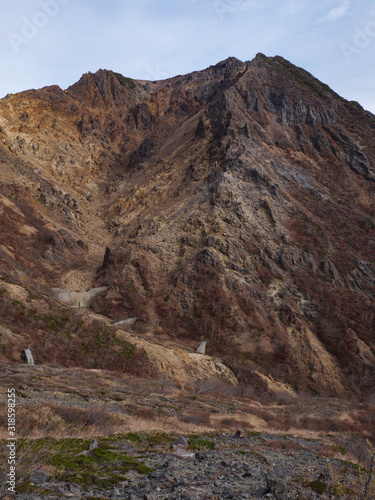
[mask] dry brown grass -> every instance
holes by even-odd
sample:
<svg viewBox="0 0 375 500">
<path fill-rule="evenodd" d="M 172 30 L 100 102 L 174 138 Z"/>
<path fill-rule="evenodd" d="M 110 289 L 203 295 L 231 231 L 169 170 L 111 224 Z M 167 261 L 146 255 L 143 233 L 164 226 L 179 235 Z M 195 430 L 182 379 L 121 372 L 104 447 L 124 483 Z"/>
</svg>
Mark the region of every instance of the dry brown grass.
<svg viewBox="0 0 375 500">
<path fill-rule="evenodd" d="M 196 424 L 185 422 L 176 417 L 160 416 L 153 420 L 152 421 L 132 416 L 128 417 L 122 416 L 122 423 L 118 422 L 116 433 L 125 433 L 130 431 L 143 432 L 147 433 L 156 431 L 174 434 L 204 433 L 213 431 L 214 429 L 205 425 Z"/>
<path fill-rule="evenodd" d="M 343 455 L 339 453 L 337 446 L 327 442 L 321 442 L 317 445 L 316 450 L 317 454 L 324 457 L 332 459 L 337 458 L 343 459 Z"/>
<path fill-rule="evenodd" d="M 245 414 L 229 416 L 226 414 L 216 414 L 211 416 L 211 421 L 214 428 L 218 430 L 223 429 L 227 429 L 250 430 L 254 429 L 259 430 L 263 430 L 267 428 L 267 424 L 261 419 L 254 415 L 247 415 Z"/>
<path fill-rule="evenodd" d="M 91 407 L 83 409 L 65 406 L 54 406 L 50 408 L 61 417 L 64 422 L 70 427 L 77 429 L 78 428 L 90 428 L 100 429 L 100 432 L 106 435 L 115 429 L 116 425 L 116 419 L 110 411 L 102 407 Z"/>
<path fill-rule="evenodd" d="M 62 419 L 65 422 L 69 425 L 77 426 L 81 427 L 87 425 L 87 417 L 86 413 L 83 409 L 65 406 L 56 406 L 52 408 Z"/>
<path fill-rule="evenodd" d="M 201 433 L 215 430 L 210 424 L 209 419 L 205 418 L 203 411 L 200 416 L 192 415 L 191 419 L 184 419 L 162 415 L 159 415 L 151 409 L 145 408 L 140 408 L 132 415 L 114 412 L 101 408 L 92 407 L 84 409 L 62 406 L 56 406 L 36 408 L 32 406 L 24 406 L 17 411 L 17 429 L 18 437 L 24 437 L 30 439 L 49 436 L 57 438 L 105 436 L 132 431 L 143 432 L 151 432 L 156 431 L 170 433 Z M 7 430 L 4 425 L 0 430 L 0 438 L 8 437 Z"/>
<path fill-rule="evenodd" d="M 248 418 L 234 417 L 225 417 L 218 420 L 216 422 L 217 428 L 220 429 L 233 429 L 250 430 L 255 428 L 255 425 L 250 422 Z"/>
<path fill-rule="evenodd" d="M 208 427 L 211 427 L 211 419 L 210 415 L 206 412 L 200 411 L 194 411 L 196 412 L 191 412 L 182 417 L 183 422 L 196 425 L 200 425 Z"/>
<path fill-rule="evenodd" d="M 140 418 L 146 420 L 153 420 L 157 417 L 157 413 L 153 408 L 147 407 L 138 407 L 133 409 L 130 413 L 132 416 Z"/>
<path fill-rule="evenodd" d="M 244 384 L 235 385 L 227 383 L 222 380 L 214 378 L 204 378 L 206 379 L 192 381 L 187 385 L 185 387 L 185 392 L 196 395 L 203 394 L 225 399 L 244 398 L 254 398 L 254 391 L 252 387 L 243 385 Z"/>
<path fill-rule="evenodd" d="M 32 438 L 41 435 L 41 437 L 48 436 L 60 437 L 74 433 L 87 431 L 88 434 L 107 435 L 115 431 L 117 425 L 118 419 L 117 415 L 103 408 L 91 407 L 83 409 L 73 407 L 52 405 L 40 406 L 26 405 L 17 409 L 16 419 L 17 433 L 17 437 Z M 6 425 L 2 422 L 0 433 L 0 438 L 8 438 Z"/>
<path fill-rule="evenodd" d="M 33 441 L 25 442 L 25 446 L 21 451 L 17 448 L 18 451 L 17 456 L 17 482 L 22 484 L 30 475 L 38 470 L 43 469 L 47 474 L 51 472 L 51 468 L 48 464 L 48 460 L 57 452 L 52 450 L 52 444 L 47 442 L 36 451 L 32 449 Z M 5 495 L 8 486 L 6 482 L 6 468 L 0 471 L 0 498 L 7 498 Z M 6 442 L 0 442 L 0 455 L 6 455 Z M 36 438 L 43 437 L 47 428 L 34 437 Z M 36 488 L 35 493 L 39 492 Z M 8 498 L 15 498 L 12 496 Z"/>
<path fill-rule="evenodd" d="M 61 417 L 54 412 L 53 409 L 48 406 L 27 405 L 17 408 L 16 419 L 17 436 L 20 437 L 31 438 L 39 435 L 40 433 L 45 434 L 45 432 L 54 433 L 59 433 L 66 427 Z"/>
<path fill-rule="evenodd" d="M 18 396 L 17 421 L 19 436 L 33 437 L 48 423 L 48 432 L 57 437 L 68 435 L 75 432 L 89 436 L 110 434 L 125 431 L 203 432 L 209 430 L 256 430 L 276 435 L 281 434 L 324 440 L 327 433 L 336 436 L 346 435 L 354 443 L 358 437 L 375 438 L 375 406 L 368 404 L 349 403 L 344 401 L 303 396 L 289 400 L 277 398 L 272 401 L 272 395 L 267 392 L 268 403 L 262 402 L 243 386 L 234 387 L 217 380 L 208 379 L 199 383 L 193 391 L 190 387 L 186 390 L 173 385 L 173 393 L 167 399 L 164 394 L 169 391 L 169 379 L 146 380 L 106 370 L 55 369 L 44 366 L 31 368 L 24 366 L 14 366 L 6 375 L 10 385 L 19 384 L 21 379 L 31 388 L 24 399 Z M 4 416 L 0 421 L 0 435 L 7 438 L 6 421 Z M 351 456 L 360 458 L 358 452 L 348 450 Z M 54 394 L 58 394 L 57 404 L 51 403 Z M 102 398 L 100 403 L 92 401 L 91 397 Z M 29 400 L 36 402 L 40 397 L 40 403 L 28 404 Z M 0 413 L 5 416 L 4 405 Z M 327 453 L 334 453 L 328 449 Z"/>
</svg>

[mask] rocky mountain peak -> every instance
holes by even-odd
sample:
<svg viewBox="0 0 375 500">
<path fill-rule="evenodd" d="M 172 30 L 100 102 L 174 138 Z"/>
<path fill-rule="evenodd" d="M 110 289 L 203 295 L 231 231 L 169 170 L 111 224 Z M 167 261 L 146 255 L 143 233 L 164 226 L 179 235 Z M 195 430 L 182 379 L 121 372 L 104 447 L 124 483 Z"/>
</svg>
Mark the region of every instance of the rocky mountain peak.
<svg viewBox="0 0 375 500">
<path fill-rule="evenodd" d="M 107 290 L 91 302 L 91 310 L 113 321 L 138 318 L 129 328 L 138 336 L 150 336 L 160 342 L 175 342 L 187 349 L 206 339 L 208 352 L 223 359 L 246 384 L 268 374 L 297 388 L 323 394 L 367 391 L 375 379 L 374 297 L 375 293 L 375 211 L 373 201 L 375 186 L 374 116 L 356 104 L 345 100 L 307 72 L 278 56 L 271 58 L 259 53 L 250 63 L 230 58 L 204 70 L 156 82 L 137 81 L 107 70 L 87 74 L 65 91 L 56 86 L 14 95 L 0 101 L 1 212 L 3 219 L 0 261 L 3 277 L 17 286 L 42 287 L 47 295 L 53 287 L 78 293 L 95 288 Z M 3 322 L 7 329 L 18 331 L 19 325 L 4 305 Z M 111 255 L 103 267 L 103 255 Z"/>
<path fill-rule="evenodd" d="M 90 105 L 110 106 L 108 105 L 116 106 L 124 103 L 125 96 L 129 97 L 130 91 L 136 87 L 135 81 L 129 78 L 126 78 L 119 74 L 111 71 L 99 69 L 96 73 L 85 73 L 78 82 L 67 89 L 67 92 L 74 97 L 80 99 L 89 99 Z"/>
</svg>

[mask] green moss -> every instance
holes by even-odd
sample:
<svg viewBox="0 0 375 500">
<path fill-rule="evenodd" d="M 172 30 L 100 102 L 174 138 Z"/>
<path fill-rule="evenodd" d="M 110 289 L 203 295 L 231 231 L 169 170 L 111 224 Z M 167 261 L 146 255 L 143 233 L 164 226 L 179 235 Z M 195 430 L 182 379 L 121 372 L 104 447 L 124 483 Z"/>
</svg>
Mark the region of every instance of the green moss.
<svg viewBox="0 0 375 500">
<path fill-rule="evenodd" d="M 88 487 L 94 485 L 105 488 L 109 488 L 120 480 L 126 478 L 125 474 L 131 469 L 135 470 L 141 474 L 147 474 L 153 470 L 137 460 L 137 459 L 109 449 L 108 446 L 98 448 L 86 455 L 81 455 L 77 453 L 77 442 L 69 443 L 70 440 L 66 440 L 70 447 L 63 443 L 61 449 L 49 459 L 48 463 L 58 469 L 58 479 L 73 481 L 84 487 Z M 88 448 L 80 446 L 80 452 Z"/>
<path fill-rule="evenodd" d="M 39 486 L 28 482 L 29 481 L 25 481 L 20 484 L 17 485 L 17 492 L 18 494 L 27 493 L 37 493 L 39 490 Z"/>
<path fill-rule="evenodd" d="M 122 354 L 127 358 L 125 359 L 130 359 L 135 354 L 136 350 L 135 346 L 129 342 L 125 341 L 123 341 L 122 346 Z"/>
<path fill-rule="evenodd" d="M 135 470 L 139 473 L 144 475 L 148 474 L 154 470 L 155 469 L 150 468 L 144 464 L 139 463 L 135 466 L 129 467 Z"/>
<path fill-rule="evenodd" d="M 119 82 L 123 87 L 133 89 L 136 87 L 136 83 L 133 79 L 126 77 L 125 78 L 122 74 L 118 73 L 115 72 L 114 74 Z"/>
<path fill-rule="evenodd" d="M 126 480 L 126 475 L 129 470 L 134 470 L 141 474 L 147 474 L 153 470 L 140 461 L 142 459 L 126 455 L 115 449 L 120 446 L 119 441 L 126 439 L 139 443 L 145 440 L 153 444 L 165 444 L 171 442 L 171 437 L 165 433 L 157 433 L 147 436 L 142 436 L 137 433 L 128 433 L 99 439 L 99 447 L 88 454 L 81 455 L 82 451 L 88 450 L 90 440 L 76 438 L 60 440 L 48 437 L 31 441 L 24 439 L 19 439 L 18 448 L 20 452 L 27 450 L 27 455 L 32 462 L 33 457 L 42 457 L 44 462 L 54 468 L 53 476 L 56 480 L 74 482 L 78 484 L 85 490 L 94 487 L 110 489 L 120 481 Z M 32 493 L 34 486 L 28 483 L 28 476 L 24 477 L 22 492 Z"/>
<path fill-rule="evenodd" d="M 27 398 L 28 396 L 23 392 L 18 389 L 16 389 L 15 394 L 19 397 L 23 398 Z"/>
<path fill-rule="evenodd" d="M 29 309 L 27 315 L 28 313 L 28 316 L 34 319 L 40 319 L 40 315 L 39 317 L 37 310 L 33 308 L 31 309 Z"/>
<path fill-rule="evenodd" d="M 342 98 L 327 85 L 321 82 L 305 70 L 294 65 L 288 61 L 280 57 L 276 57 L 275 59 L 279 65 L 279 69 L 283 69 L 284 74 L 291 77 L 298 83 L 308 88 L 313 91 L 321 97 L 325 97 L 327 93 L 331 94 L 337 98 L 341 99 Z"/>
<path fill-rule="evenodd" d="M 348 467 L 349 469 L 346 470 L 354 469 L 354 470 L 359 472 L 362 474 L 368 474 L 368 470 L 357 464 L 346 460 L 336 459 L 338 461 Z"/>
<path fill-rule="evenodd" d="M 135 289 L 134 280 L 130 280 L 132 281 L 127 285 L 127 289 L 132 290 L 134 291 Z"/>
<path fill-rule="evenodd" d="M 339 452 L 343 455 L 347 454 L 347 452 L 348 452 L 346 448 L 342 446 L 338 446 Z"/>
<path fill-rule="evenodd" d="M 245 434 L 248 436 L 252 436 L 256 437 L 260 436 L 261 433 L 258 431 L 249 431 Z"/>
<path fill-rule="evenodd" d="M 142 440 L 141 436 L 137 433 L 130 432 L 124 435 L 125 440 L 126 439 L 136 443 L 141 443 L 142 441 Z"/>
<path fill-rule="evenodd" d="M 75 438 L 63 440 L 57 440 L 53 438 L 49 437 L 44 437 L 46 438 L 37 439 L 31 442 L 24 439 L 18 439 L 18 445 L 20 450 L 24 450 L 30 447 L 30 451 L 31 453 L 46 449 L 52 452 L 68 452 L 74 454 L 78 453 L 89 447 L 90 441 L 85 439 Z"/>
<path fill-rule="evenodd" d="M 366 218 L 360 221 L 360 226 L 362 226 L 367 231 L 375 229 L 375 225 L 372 219 L 368 217 L 364 217 Z"/>
<path fill-rule="evenodd" d="M 62 330 L 67 324 L 69 320 L 69 316 L 65 315 L 58 316 L 47 314 L 45 314 L 41 319 L 48 326 L 50 330 L 56 333 Z"/>
<path fill-rule="evenodd" d="M 146 439 L 150 444 L 157 445 L 169 444 L 172 440 L 171 436 L 165 433 L 157 433 L 155 434 L 147 437 Z"/>
<path fill-rule="evenodd" d="M 216 446 L 215 442 L 211 440 L 206 438 L 196 437 L 196 435 L 190 435 L 189 438 L 189 446 L 188 446 L 190 450 L 198 450 L 209 449 L 213 450 Z"/>
<path fill-rule="evenodd" d="M 22 309 L 25 310 L 26 308 L 22 302 L 18 300 L 14 300 L 13 303 L 14 305 L 18 306 Z"/>
<path fill-rule="evenodd" d="M 49 463 L 57 468 L 74 469 L 81 463 L 82 463 L 82 460 L 76 459 L 72 456 L 67 456 L 63 454 L 59 453 L 54 456 L 54 457 L 50 459 Z"/>
<path fill-rule="evenodd" d="M 6 294 L 6 289 L 2 288 L 0 288 L 0 297 Z"/>
<path fill-rule="evenodd" d="M 325 493 L 327 488 L 326 489 L 326 485 L 320 481 L 316 480 L 317 481 L 311 481 L 313 482 L 309 483 L 310 488 L 316 492 L 317 493 L 321 495 Z"/>
<path fill-rule="evenodd" d="M 131 343 L 127 341 L 122 340 L 114 336 L 111 340 L 112 343 L 117 346 L 121 349 L 121 353 L 126 359 L 130 359 L 136 352 L 136 346 Z"/>
</svg>

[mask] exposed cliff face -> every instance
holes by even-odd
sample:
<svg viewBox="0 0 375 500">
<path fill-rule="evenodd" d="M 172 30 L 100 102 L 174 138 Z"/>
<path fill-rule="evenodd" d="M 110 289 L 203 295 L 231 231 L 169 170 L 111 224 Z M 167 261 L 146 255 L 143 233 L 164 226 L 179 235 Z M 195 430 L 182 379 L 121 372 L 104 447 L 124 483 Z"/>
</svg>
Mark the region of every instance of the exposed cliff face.
<svg viewBox="0 0 375 500">
<path fill-rule="evenodd" d="M 93 301 L 93 309 L 116 320 L 136 316 L 140 318 L 133 328 L 138 334 L 151 333 L 160 340 L 173 338 L 188 348 L 207 338 L 209 353 L 222 356 L 243 380 L 251 380 L 255 372 L 263 372 L 299 388 L 327 394 L 369 388 L 375 379 L 374 295 L 375 291 L 375 228 L 374 219 L 375 167 L 375 117 L 355 103 L 347 102 L 309 74 L 279 57 L 268 58 L 260 54 L 246 64 L 232 58 L 206 70 L 158 82 L 133 81 L 106 70 L 86 75 L 64 92 L 57 86 L 10 96 L 0 101 L 2 197 L 4 220 L 0 257 L 4 272 L 19 280 L 33 280 L 55 288 L 69 285 L 110 286 L 104 298 Z M 30 246 L 21 241 L 28 230 Z M 104 266 L 98 266 L 108 246 Z"/>
</svg>

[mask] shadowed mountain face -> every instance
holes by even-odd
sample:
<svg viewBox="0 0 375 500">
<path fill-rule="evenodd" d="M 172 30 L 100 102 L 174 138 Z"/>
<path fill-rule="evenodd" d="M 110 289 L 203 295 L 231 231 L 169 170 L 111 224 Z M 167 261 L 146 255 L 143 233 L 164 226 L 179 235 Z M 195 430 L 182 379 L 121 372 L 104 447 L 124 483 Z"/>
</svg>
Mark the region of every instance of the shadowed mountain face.
<svg viewBox="0 0 375 500">
<path fill-rule="evenodd" d="M 65 91 L 56 86 L 10 95 L 0 101 L 0 214 L 0 267 L 8 282 L 48 290 L 53 287 L 81 291 L 94 287 L 109 286 L 106 292 L 92 302 L 91 309 L 114 320 L 138 317 L 132 328 L 138 335 L 150 334 L 160 343 L 172 341 L 189 348 L 207 339 L 207 353 L 224 358 L 240 379 L 252 383 L 260 372 L 304 390 L 333 395 L 371 390 L 375 379 L 375 117 L 356 103 L 346 101 L 308 73 L 280 57 L 270 58 L 261 54 L 247 63 L 231 58 L 205 70 L 159 82 L 135 81 L 105 70 L 87 74 Z M 12 330 L 11 313 L 3 306 L 1 322 Z"/>
</svg>

